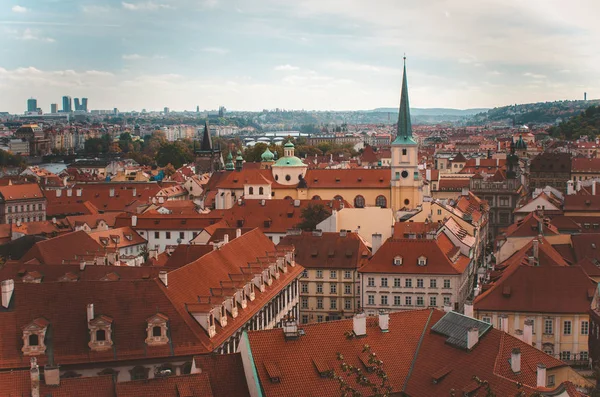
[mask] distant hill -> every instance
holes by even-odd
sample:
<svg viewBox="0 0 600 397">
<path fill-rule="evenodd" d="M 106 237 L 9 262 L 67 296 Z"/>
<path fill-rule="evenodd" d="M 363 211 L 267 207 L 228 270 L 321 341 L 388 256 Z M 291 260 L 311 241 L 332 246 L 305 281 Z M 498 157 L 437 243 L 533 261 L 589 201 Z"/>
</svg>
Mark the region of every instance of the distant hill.
<svg viewBox="0 0 600 397">
<path fill-rule="evenodd" d="M 487 108 L 459 109 L 446 108 L 410 108 L 411 116 L 469 116 L 471 116 L 490 110 Z M 377 108 L 371 111 L 374 112 L 398 113 L 398 108 Z"/>
<path fill-rule="evenodd" d="M 584 111 L 591 106 L 600 104 L 600 100 L 589 100 L 587 101 L 580 100 L 576 101 L 565 101 L 543 102 L 524 104 L 518 104 L 495 108 L 478 114 L 472 117 L 471 122 L 475 124 L 482 124 L 502 122 L 508 124 L 531 124 L 554 124 L 576 115 Z"/>
<path fill-rule="evenodd" d="M 583 136 L 587 136 L 593 139 L 600 134 L 600 106 L 591 106 L 584 111 L 573 117 L 560 123 L 558 126 L 554 126 L 549 129 L 550 135 L 558 137 L 564 137 L 568 139 L 575 139 Z"/>
</svg>

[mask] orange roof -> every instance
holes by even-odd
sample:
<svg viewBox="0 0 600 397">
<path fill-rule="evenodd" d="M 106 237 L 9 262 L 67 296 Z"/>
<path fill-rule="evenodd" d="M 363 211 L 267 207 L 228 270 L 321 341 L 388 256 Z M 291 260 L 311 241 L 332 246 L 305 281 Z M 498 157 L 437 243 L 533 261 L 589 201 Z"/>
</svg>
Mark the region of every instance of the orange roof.
<svg viewBox="0 0 600 397">
<path fill-rule="evenodd" d="M 0 198 L 6 202 L 21 200 L 44 199 L 44 195 L 40 188 L 38 184 L 13 184 L 15 185 L 0 186 Z"/>
<path fill-rule="evenodd" d="M 118 397 L 214 397 L 212 391 L 208 373 L 195 374 L 175 376 L 169 376 L 167 377 L 116 383 L 116 393 Z"/>
<path fill-rule="evenodd" d="M 102 246 L 105 247 L 121 248 L 145 244 L 147 241 L 143 238 L 134 230 L 128 226 L 108 230 L 89 233 L 89 236 Z"/>
<path fill-rule="evenodd" d="M 78 231 L 67 233 L 51 239 L 37 242 L 20 260 L 23 263 L 36 259 L 39 263 L 52 264 L 56 264 L 63 263 L 63 260 L 72 260 L 87 254 L 100 253 L 104 252 L 102 246 L 98 243 L 84 231 Z"/>
<path fill-rule="evenodd" d="M 509 226 L 506 230 L 506 237 L 535 237 L 542 233 L 546 236 L 551 235 L 556 235 L 560 234 L 556 227 L 550 223 L 550 221 L 546 219 L 542 220 L 535 212 L 530 212 L 524 219 L 520 220 Z M 542 225 L 542 231 L 539 230 L 540 222 Z"/>
</svg>

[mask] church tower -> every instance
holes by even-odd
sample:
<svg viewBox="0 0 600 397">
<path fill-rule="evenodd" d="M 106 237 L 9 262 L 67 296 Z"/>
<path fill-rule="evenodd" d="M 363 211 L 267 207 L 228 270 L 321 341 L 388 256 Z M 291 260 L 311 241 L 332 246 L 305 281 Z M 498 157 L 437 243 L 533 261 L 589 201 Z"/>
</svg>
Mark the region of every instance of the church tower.
<svg viewBox="0 0 600 397">
<path fill-rule="evenodd" d="M 394 211 L 400 210 L 404 208 L 410 209 L 414 208 L 422 203 L 422 183 L 420 173 L 418 169 L 418 143 L 413 139 L 409 103 L 406 69 L 406 57 L 404 57 L 404 66 L 399 114 L 396 139 L 392 142 L 391 153 L 392 160 L 391 167 L 391 206 Z"/>
</svg>

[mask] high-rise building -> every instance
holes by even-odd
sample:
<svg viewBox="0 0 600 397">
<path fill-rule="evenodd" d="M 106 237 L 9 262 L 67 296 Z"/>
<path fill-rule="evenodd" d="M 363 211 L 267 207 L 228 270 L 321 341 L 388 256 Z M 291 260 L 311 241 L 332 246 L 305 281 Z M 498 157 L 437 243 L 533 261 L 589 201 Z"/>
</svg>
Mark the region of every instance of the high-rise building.
<svg viewBox="0 0 600 397">
<path fill-rule="evenodd" d="M 81 110 L 81 107 L 79 98 L 74 98 L 74 103 L 75 111 L 77 111 Z"/>
<path fill-rule="evenodd" d="M 70 96 L 63 96 L 62 101 L 62 111 L 65 112 L 69 113 L 72 112 L 72 100 Z"/>
<path fill-rule="evenodd" d="M 201 112 L 199 110 L 199 106 L 197 106 L 196 109 L 196 113 L 197 113 Z"/>
<path fill-rule="evenodd" d="M 30 112 L 36 112 L 37 110 L 37 100 L 33 98 L 31 98 L 27 100 L 27 111 Z"/>
<path fill-rule="evenodd" d="M 58 113 L 58 105 L 54 103 L 52 104 L 51 105 L 51 113 L 53 114 Z"/>
<path fill-rule="evenodd" d="M 164 114 L 168 114 L 170 111 L 168 107 L 164 107 Z"/>
<path fill-rule="evenodd" d="M 82 98 L 81 109 L 82 111 L 87 112 L 88 110 L 88 98 Z"/>
</svg>

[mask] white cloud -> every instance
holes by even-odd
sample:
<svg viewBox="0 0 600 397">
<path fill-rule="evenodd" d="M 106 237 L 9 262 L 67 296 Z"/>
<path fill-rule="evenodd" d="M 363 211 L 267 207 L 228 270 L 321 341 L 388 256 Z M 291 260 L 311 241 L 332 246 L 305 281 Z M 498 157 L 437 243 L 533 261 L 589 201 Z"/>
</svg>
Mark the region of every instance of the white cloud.
<svg viewBox="0 0 600 397">
<path fill-rule="evenodd" d="M 84 13 L 93 14 L 111 12 L 112 8 L 108 6 L 105 6 L 92 4 L 90 5 L 83 5 L 81 8 Z"/>
<path fill-rule="evenodd" d="M 350 61 L 329 61 L 324 64 L 325 68 L 330 69 L 334 69 L 339 71 L 360 72 L 369 72 L 375 74 L 398 75 L 402 73 L 402 69 L 383 66 L 361 63 Z"/>
<path fill-rule="evenodd" d="M 154 11 L 162 9 L 172 9 L 173 7 L 167 4 L 157 3 L 150 1 L 145 2 L 131 3 L 123 2 L 121 3 L 123 8 L 127 10 L 136 11 Z"/>
<path fill-rule="evenodd" d="M 530 77 L 534 79 L 545 79 L 546 77 L 545 75 L 528 72 L 527 72 L 523 74 L 523 76 L 528 77 Z"/>
<path fill-rule="evenodd" d="M 25 13 L 29 11 L 26 7 L 21 6 L 17 5 L 16 5 L 12 7 L 11 10 L 16 13 Z"/>
<path fill-rule="evenodd" d="M 56 41 L 54 38 L 42 36 L 38 30 L 27 28 L 22 31 L 15 29 L 5 28 L 4 31 L 11 37 L 18 40 L 31 41 L 39 41 L 49 43 L 53 43 Z"/>
<path fill-rule="evenodd" d="M 282 65 L 279 65 L 274 67 L 274 70 L 277 71 L 295 71 L 300 69 L 299 67 L 290 65 L 291 64 L 286 64 Z"/>
<path fill-rule="evenodd" d="M 141 55 L 137 54 L 124 54 L 123 56 L 122 54 L 122 59 L 127 60 L 139 60 L 143 58 Z"/>
<path fill-rule="evenodd" d="M 205 47 L 201 49 L 201 51 L 206 52 L 223 55 L 229 53 L 229 50 L 225 48 L 217 47 Z"/>
</svg>

